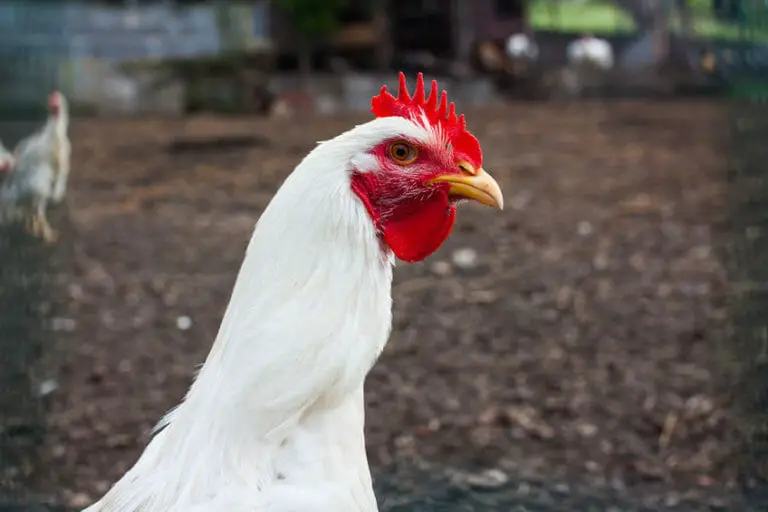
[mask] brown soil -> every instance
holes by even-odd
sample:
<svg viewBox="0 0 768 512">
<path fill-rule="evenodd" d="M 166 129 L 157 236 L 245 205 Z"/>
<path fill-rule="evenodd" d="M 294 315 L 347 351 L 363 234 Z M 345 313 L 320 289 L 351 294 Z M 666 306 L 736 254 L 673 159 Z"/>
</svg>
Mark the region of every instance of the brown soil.
<svg viewBox="0 0 768 512">
<path fill-rule="evenodd" d="M 723 134 L 724 107 L 712 104 L 626 102 L 603 105 L 513 105 L 490 112 L 467 113 L 470 126 L 484 145 L 486 167 L 504 188 L 508 206 L 502 214 L 471 205 L 462 208 L 454 234 L 440 251 L 422 264 L 397 266 L 394 331 L 389 346 L 367 381 L 367 438 L 381 493 L 403 492 L 399 475 L 446 474 L 457 487 L 492 485 L 466 473 L 496 468 L 515 482 L 568 482 L 565 493 L 582 485 L 586 493 L 610 492 L 647 499 L 728 503 L 737 478 L 739 449 L 722 366 L 726 276 L 716 248 L 725 192 Z M 53 491 L 58 502 L 74 506 L 102 494 L 137 459 L 157 418 L 180 399 L 213 340 L 255 220 L 286 175 L 317 142 L 334 136 L 364 117 L 295 122 L 204 117 L 184 120 L 85 120 L 75 122 L 70 134 L 74 148 L 67 223 L 49 264 L 61 294 L 55 315 L 77 322 L 58 333 L 51 371 L 59 385 L 51 406 L 38 486 Z M 194 148 L 173 140 L 238 136 L 238 142 Z M 477 253 L 473 264 L 456 265 L 469 247 Z M 381 496 L 387 510 L 399 510 L 390 495 Z M 191 329 L 178 329 L 178 317 L 190 317 Z"/>
</svg>

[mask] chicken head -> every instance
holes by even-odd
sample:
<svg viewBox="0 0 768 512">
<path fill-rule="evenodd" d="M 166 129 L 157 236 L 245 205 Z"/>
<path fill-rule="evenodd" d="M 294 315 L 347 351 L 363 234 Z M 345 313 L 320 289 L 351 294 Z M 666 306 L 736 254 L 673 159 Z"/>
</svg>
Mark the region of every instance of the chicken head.
<svg viewBox="0 0 768 512">
<path fill-rule="evenodd" d="M 498 183 L 482 168 L 482 151 L 478 140 L 467 130 L 464 115 L 456 115 L 454 103 L 448 103 L 445 90 L 438 96 L 436 81 L 432 81 L 430 94 L 426 99 L 423 76 L 419 73 L 414 96 L 409 95 L 404 74 L 400 73 L 398 97 L 394 97 L 383 87 L 379 95 L 372 99 L 372 110 L 377 118 L 396 117 L 403 121 L 402 134 L 377 143 L 363 158 L 357 158 L 358 165 L 352 175 L 352 189 L 362 201 L 387 247 L 401 260 L 411 262 L 422 260 L 439 248 L 449 234 L 455 221 L 456 203 L 462 200 L 473 200 L 499 209 L 503 208 L 503 196 Z"/>
<path fill-rule="evenodd" d="M 48 98 L 48 108 L 52 116 L 58 116 L 63 108 L 64 100 L 62 93 L 58 91 L 53 91 Z"/>
</svg>

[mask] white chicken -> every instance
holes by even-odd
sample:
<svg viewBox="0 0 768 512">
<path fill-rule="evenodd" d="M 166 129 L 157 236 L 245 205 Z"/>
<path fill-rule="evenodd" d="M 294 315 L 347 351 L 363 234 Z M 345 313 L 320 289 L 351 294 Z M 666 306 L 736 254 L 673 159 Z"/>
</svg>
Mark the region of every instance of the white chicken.
<svg viewBox="0 0 768 512">
<path fill-rule="evenodd" d="M 530 37 L 526 34 L 522 33 L 515 33 L 508 38 L 505 46 L 506 52 L 508 57 L 515 60 L 522 59 L 530 61 L 535 61 L 539 55 L 539 49 L 537 43 Z"/>
<path fill-rule="evenodd" d="M 539 55 L 539 49 L 537 44 L 532 37 L 524 33 L 516 33 L 508 38 L 505 45 L 505 49 L 507 56 L 507 62 L 505 67 L 512 76 L 520 78 L 532 78 Z"/>
<path fill-rule="evenodd" d="M 60 202 L 65 194 L 69 175 L 71 146 L 67 134 L 69 119 L 66 100 L 60 92 L 54 91 L 48 98 L 49 117 L 42 129 L 19 143 L 14 150 L 15 165 L 0 185 L 0 217 L 5 220 L 20 217 L 27 221 L 27 227 L 33 235 L 42 237 L 47 243 L 56 240 L 56 234 L 49 225 L 46 215 L 48 202 Z"/>
<path fill-rule="evenodd" d="M 4 181 L 7 175 L 13 168 L 15 164 L 15 159 L 12 153 L 7 150 L 0 140 L 0 184 Z"/>
<path fill-rule="evenodd" d="M 607 41 L 603 39 L 597 38 L 590 34 L 587 34 L 568 44 L 566 51 L 569 64 L 576 66 L 588 65 L 603 71 L 607 71 L 613 68 L 614 62 L 613 50 L 611 44 Z"/>
<path fill-rule="evenodd" d="M 482 150 L 443 92 L 439 102 L 435 81 L 428 100 L 420 73 L 414 97 L 410 97 L 402 73 L 397 99 L 383 89 L 371 102 L 375 118 L 319 145 L 292 171 L 257 222 L 218 334 L 209 355 L 182 403 L 165 416 L 138 462 L 88 512 L 372 512 L 378 510 L 365 451 L 363 381 L 389 338 L 392 318 L 392 269 L 395 257 L 408 262 L 422 260 L 438 248 L 451 232 L 459 199 L 470 199 L 502 209 L 503 196 L 495 180 L 482 169 Z"/>
</svg>

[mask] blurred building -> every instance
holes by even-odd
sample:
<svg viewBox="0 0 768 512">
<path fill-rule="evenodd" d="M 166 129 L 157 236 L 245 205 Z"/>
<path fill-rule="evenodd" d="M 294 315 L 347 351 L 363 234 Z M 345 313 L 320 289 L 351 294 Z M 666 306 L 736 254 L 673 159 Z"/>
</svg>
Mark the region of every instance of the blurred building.
<svg viewBox="0 0 768 512">
<path fill-rule="evenodd" d="M 117 71 L 114 64 L 130 60 L 187 57 L 218 53 L 227 49 L 256 47 L 269 44 L 269 13 L 267 0 L 244 3 L 225 3 L 178 6 L 169 1 L 148 3 L 133 1 L 112 5 L 81 1 L 35 3 L 22 0 L 7 0 L 0 4 L 0 97 L 4 103 L 16 105 L 39 104 L 47 91 L 55 87 L 59 88 L 75 102 L 99 102 L 105 97 L 119 96 L 125 102 L 137 101 L 137 86 Z"/>
<path fill-rule="evenodd" d="M 126 76 L 119 64 L 129 61 L 157 60 L 215 55 L 227 50 L 235 51 L 269 47 L 273 49 L 279 67 L 286 71 L 295 66 L 298 38 L 287 16 L 268 0 L 204 2 L 125 0 L 71 0 L 67 2 L 31 2 L 23 0 L 5 0 L 0 6 L 0 109 L 38 113 L 44 106 L 42 98 L 54 87 L 62 90 L 76 106 L 119 111 L 156 110 L 179 111 L 183 93 L 179 88 L 148 92 L 144 77 Z M 342 56 L 355 69 L 415 68 L 438 74 L 448 68 L 431 65 L 438 61 L 469 61 L 473 46 L 488 39 L 501 40 L 526 26 L 524 0 L 383 0 L 379 2 L 352 2 L 340 15 L 340 29 L 315 45 L 312 58 L 315 66 L 327 68 L 333 56 Z"/>
</svg>

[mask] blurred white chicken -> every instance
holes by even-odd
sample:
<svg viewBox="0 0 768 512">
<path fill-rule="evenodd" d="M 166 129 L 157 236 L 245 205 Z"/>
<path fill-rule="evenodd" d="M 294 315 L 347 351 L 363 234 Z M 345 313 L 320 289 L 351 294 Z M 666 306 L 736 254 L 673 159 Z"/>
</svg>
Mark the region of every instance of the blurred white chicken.
<svg viewBox="0 0 768 512">
<path fill-rule="evenodd" d="M 1 140 L 0 142 L 0 183 L 4 180 L 6 173 L 10 172 L 15 164 L 15 159 L 12 153 L 6 149 Z"/>
<path fill-rule="evenodd" d="M 569 64 L 577 66 L 587 65 L 603 71 L 607 71 L 613 68 L 614 62 L 613 50 L 611 44 L 607 41 L 603 39 L 597 38 L 590 34 L 587 34 L 569 44 L 566 51 Z"/>
<path fill-rule="evenodd" d="M 539 55 L 539 49 L 537 44 L 533 38 L 524 33 L 515 33 L 507 39 L 505 47 L 507 56 L 512 59 L 525 59 L 531 61 L 535 61 Z"/>
<path fill-rule="evenodd" d="M 60 92 L 54 91 L 48 98 L 49 117 L 42 129 L 19 143 L 14 150 L 15 165 L 0 185 L 0 218 L 7 220 L 20 218 L 24 220 L 30 233 L 50 243 L 56 240 L 56 234 L 50 226 L 46 216 L 49 202 L 60 202 L 66 193 L 70 164 L 71 145 L 67 135 L 69 118 L 66 100 Z"/>
<path fill-rule="evenodd" d="M 535 69 L 535 65 L 538 59 L 539 53 L 538 45 L 532 37 L 524 33 L 517 33 L 510 36 L 507 40 L 505 46 L 505 52 L 507 56 L 507 71 L 514 76 L 521 78 L 530 76 Z"/>
<path fill-rule="evenodd" d="M 214 345 L 183 402 L 163 419 L 139 461 L 88 512 L 374 512 L 378 510 L 365 451 L 363 381 L 387 342 L 392 322 L 392 269 L 395 257 L 410 262 L 423 260 L 441 246 L 454 224 L 457 202 L 469 199 L 501 209 L 504 199 L 496 181 L 482 169 L 481 146 L 434 83 L 427 99 L 421 73 L 412 98 L 401 73 L 397 99 L 384 89 L 372 101 L 373 119 L 320 144 L 290 173 L 257 222 Z"/>
</svg>

